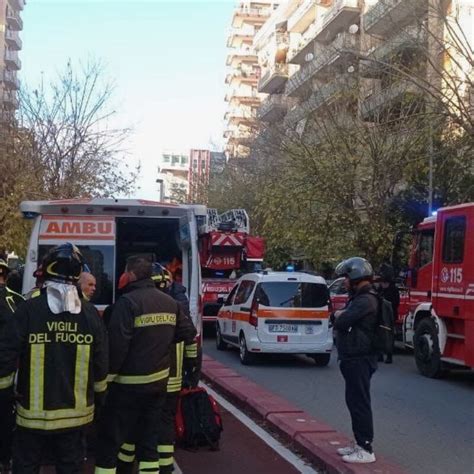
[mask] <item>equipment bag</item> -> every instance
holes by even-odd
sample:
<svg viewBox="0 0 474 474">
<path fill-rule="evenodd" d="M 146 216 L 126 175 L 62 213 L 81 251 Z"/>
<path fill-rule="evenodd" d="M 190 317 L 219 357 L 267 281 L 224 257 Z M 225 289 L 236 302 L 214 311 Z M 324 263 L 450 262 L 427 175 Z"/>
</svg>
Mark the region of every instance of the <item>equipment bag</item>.
<svg viewBox="0 0 474 474">
<path fill-rule="evenodd" d="M 387 354 L 391 354 L 393 349 L 394 339 L 394 318 L 392 304 L 380 295 L 380 294 L 373 292 L 370 293 L 377 297 L 378 303 L 377 325 L 375 331 L 373 343 L 373 347 L 378 353 Z"/>
<path fill-rule="evenodd" d="M 207 392 L 203 387 L 182 390 L 179 397 L 176 418 L 176 437 L 179 444 L 186 448 L 196 449 L 200 446 L 208 446 L 213 450 L 218 450 L 220 437 L 223 428 L 222 421 L 218 406 L 215 400 Z"/>
</svg>

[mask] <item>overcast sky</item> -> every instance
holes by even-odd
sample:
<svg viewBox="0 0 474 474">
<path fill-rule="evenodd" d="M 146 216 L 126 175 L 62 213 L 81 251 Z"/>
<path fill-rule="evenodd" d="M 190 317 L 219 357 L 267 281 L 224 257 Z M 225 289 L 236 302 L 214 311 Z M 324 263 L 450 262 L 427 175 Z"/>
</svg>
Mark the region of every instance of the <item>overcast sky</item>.
<svg viewBox="0 0 474 474">
<path fill-rule="evenodd" d="M 21 79 L 29 85 L 35 85 L 43 72 L 45 79 L 51 77 L 66 64 L 67 60 L 86 60 L 90 56 L 104 60 L 109 75 L 116 83 L 115 105 L 120 114 L 117 119 L 124 125 L 132 124 L 135 130 L 130 149 L 133 159 L 140 159 L 142 164 L 139 197 L 157 198 L 155 181 L 158 159 L 163 149 L 187 150 L 191 148 L 209 147 L 213 144 L 222 145 L 223 118 L 224 110 L 226 41 L 235 2 L 231 0 L 211 1 L 113 0 L 29 0 L 22 14 L 24 19 Z"/>
</svg>

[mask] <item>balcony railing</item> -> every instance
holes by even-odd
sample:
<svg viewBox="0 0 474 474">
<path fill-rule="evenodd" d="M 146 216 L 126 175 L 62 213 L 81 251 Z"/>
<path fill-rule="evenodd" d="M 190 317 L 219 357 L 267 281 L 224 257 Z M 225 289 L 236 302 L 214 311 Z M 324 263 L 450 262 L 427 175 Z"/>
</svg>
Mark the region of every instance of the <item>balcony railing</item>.
<svg viewBox="0 0 474 474">
<path fill-rule="evenodd" d="M 395 28 L 397 24 L 404 21 L 409 17 L 414 19 L 426 9 L 428 2 L 425 0 L 380 0 L 366 12 L 363 18 L 365 30 L 370 34 L 385 35 Z"/>
<path fill-rule="evenodd" d="M 281 63 L 277 63 L 272 65 L 268 71 L 263 75 L 259 82 L 258 87 L 258 91 L 266 93 L 274 93 L 283 87 L 286 82 L 288 78 L 288 64 Z"/>
<path fill-rule="evenodd" d="M 7 50 L 5 53 L 5 62 L 7 66 L 8 67 L 12 69 L 18 70 L 21 69 L 21 61 L 18 56 L 18 52 L 14 51 Z"/>
<path fill-rule="evenodd" d="M 269 8 L 254 8 L 242 6 L 240 7 L 239 7 L 234 10 L 234 15 L 236 16 L 249 17 L 258 17 L 262 16 L 263 17 L 271 15 L 271 14 L 273 10 Z"/>
<path fill-rule="evenodd" d="M 315 19 L 316 13 L 316 8 L 317 0 L 304 0 L 298 8 L 294 13 L 288 20 L 288 31 L 300 33 L 306 30 L 311 23 Z"/>
<path fill-rule="evenodd" d="M 427 34 L 425 30 L 415 25 L 410 25 L 394 36 L 386 39 L 382 44 L 366 54 L 367 59 L 360 62 L 359 72 L 362 77 L 370 77 L 374 78 L 379 77 L 381 73 L 389 67 L 387 63 L 395 54 L 401 51 L 411 49 L 417 49 L 422 47 L 426 44 L 427 38 Z"/>
<path fill-rule="evenodd" d="M 343 58 L 349 54 L 356 54 L 359 44 L 357 36 L 345 32 L 338 35 L 332 43 L 323 49 L 319 55 L 291 77 L 288 83 L 286 91 L 287 95 L 291 96 L 297 93 L 299 89 L 307 83 L 311 79 L 317 76 L 325 70 L 327 65 L 333 65 L 337 64 L 339 58 Z"/>
<path fill-rule="evenodd" d="M 7 22 L 11 29 L 16 30 L 22 30 L 23 28 L 23 22 L 18 13 L 10 8 L 9 7 L 6 14 L 6 18 Z"/>
<path fill-rule="evenodd" d="M 349 74 L 343 74 L 336 77 L 336 79 L 319 87 L 313 92 L 308 100 L 299 105 L 297 109 L 293 109 L 292 112 L 291 120 L 295 122 L 302 120 L 325 104 L 331 101 L 341 95 L 347 94 L 348 100 L 355 98 L 355 90 L 353 90 L 357 84 L 357 79 L 353 76 Z"/>
<path fill-rule="evenodd" d="M 363 118 L 368 119 L 373 118 L 373 116 L 386 110 L 395 110 L 397 104 L 407 103 L 407 108 L 411 108 L 415 100 L 418 100 L 422 97 L 423 93 L 422 89 L 410 81 L 400 80 L 381 90 L 372 93 L 362 101 L 360 110 Z"/>
<path fill-rule="evenodd" d="M 227 65 L 231 65 L 234 58 L 239 58 L 253 59 L 257 62 L 257 55 L 255 51 L 251 48 L 235 48 L 228 53 L 227 60 Z"/>
<path fill-rule="evenodd" d="M 258 110 L 258 118 L 263 121 L 272 121 L 283 117 L 289 107 L 291 107 L 295 102 L 293 99 L 289 98 L 282 94 L 275 94 L 271 95 L 264 100 Z"/>
<path fill-rule="evenodd" d="M 22 48 L 22 41 L 17 31 L 7 29 L 5 33 L 5 38 L 6 42 L 11 49 L 17 50 L 21 50 Z"/>
<path fill-rule="evenodd" d="M 350 26 L 353 22 L 358 23 L 358 19 L 360 12 L 359 0 L 336 0 L 333 5 L 321 18 L 317 23 L 317 29 L 316 40 L 324 42 L 328 42 L 332 40 L 337 33 L 346 26 Z"/>
<path fill-rule="evenodd" d="M 15 72 L 11 71 L 6 71 L 5 69 L 3 79 L 5 85 L 8 89 L 12 89 L 16 90 L 19 89 L 19 81 Z"/>
</svg>

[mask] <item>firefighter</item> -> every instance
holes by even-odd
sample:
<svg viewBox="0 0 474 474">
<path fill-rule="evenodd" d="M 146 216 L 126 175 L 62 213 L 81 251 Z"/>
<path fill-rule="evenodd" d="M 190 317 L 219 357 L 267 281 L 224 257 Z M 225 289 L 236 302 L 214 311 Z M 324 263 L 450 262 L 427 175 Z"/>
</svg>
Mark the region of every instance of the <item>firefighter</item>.
<svg viewBox="0 0 474 474">
<path fill-rule="evenodd" d="M 194 339 L 173 343 L 170 352 L 170 376 L 168 380 L 166 399 L 162 408 L 159 426 L 158 450 L 159 456 L 160 474 L 168 474 L 173 472 L 174 458 L 175 428 L 175 419 L 179 393 L 182 387 L 184 370 L 187 383 L 192 386 L 196 386 L 199 380 L 198 347 Z M 181 285 L 173 285 L 171 273 L 159 263 L 153 263 L 152 281 L 159 290 L 173 297 L 180 305 L 188 318 L 189 316 L 189 301 L 185 293 L 185 288 Z M 133 441 L 136 435 L 127 441 L 121 448 L 119 454 L 118 473 L 123 474 L 133 472 L 133 463 L 135 459 L 135 445 Z"/>
<path fill-rule="evenodd" d="M 35 279 L 35 287 L 33 288 L 25 295 L 26 299 L 30 299 L 41 295 L 41 288 L 43 287 L 44 283 L 44 278 L 42 265 L 39 265 L 38 267 L 33 274 L 33 276 Z"/>
<path fill-rule="evenodd" d="M 96 461 L 95 474 L 115 473 L 120 448 L 132 448 L 127 445 L 122 446 L 126 441 L 135 438 L 133 449 L 139 464 L 139 472 L 159 473 L 158 433 L 161 411 L 166 399 L 167 386 L 170 373 L 170 352 L 173 342 L 193 340 L 196 334 L 193 324 L 176 301 L 156 288 L 152 278 L 152 263 L 143 257 L 136 256 L 128 258 L 125 276 L 120 277 L 121 282 L 129 282 L 122 289 L 122 295 L 113 306 L 108 328 L 110 344 L 110 391 L 102 413 L 98 436 L 99 440 Z"/>
<path fill-rule="evenodd" d="M 14 424 L 14 418 L 13 399 L 8 391 L 3 391 L 3 395 L 6 395 L 5 400 L 1 401 L 3 387 L 9 380 L 3 382 L 0 375 L 0 420 L 2 420 L 2 425 L 0 429 L 0 472 L 8 472 L 10 467 L 11 455 L 11 443 Z M 5 260 L 0 259 L 0 338 L 8 322 L 12 317 L 17 307 L 23 300 L 22 296 L 7 287 L 6 282 L 10 270 Z"/>
<path fill-rule="evenodd" d="M 16 429 L 13 450 L 13 474 L 38 473 L 43 455 L 48 447 L 55 453 L 56 472 L 60 474 L 73 474 L 82 472 L 84 455 L 83 444 L 83 429 L 93 421 L 95 405 L 105 394 L 108 369 L 108 348 L 105 328 L 97 311 L 92 305 L 80 301 L 76 286 L 84 263 L 80 250 L 68 243 L 53 248 L 47 255 L 43 263 L 45 283 L 40 295 L 20 305 L 10 323 L 0 337 L 0 387 L 4 399 L 13 397 L 13 379 L 18 365 Z"/>
</svg>

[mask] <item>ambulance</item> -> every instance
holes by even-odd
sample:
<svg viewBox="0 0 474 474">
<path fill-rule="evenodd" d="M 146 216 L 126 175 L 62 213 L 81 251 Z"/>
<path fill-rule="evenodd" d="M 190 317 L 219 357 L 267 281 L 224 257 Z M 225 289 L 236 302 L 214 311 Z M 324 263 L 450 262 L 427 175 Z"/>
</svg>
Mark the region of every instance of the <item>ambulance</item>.
<svg viewBox="0 0 474 474">
<path fill-rule="evenodd" d="M 35 285 L 33 274 L 49 249 L 61 243 L 70 242 L 76 245 L 81 251 L 91 272 L 97 279 L 97 289 L 92 301 L 101 312 L 117 298 L 117 284 L 120 276 L 125 268 L 127 258 L 133 255 L 141 255 L 163 264 L 179 261 L 182 267 L 182 283 L 185 287 L 190 301 L 190 314 L 200 334 L 201 326 L 201 279 L 198 246 L 198 220 L 207 213 L 205 206 L 191 205 L 176 205 L 145 200 L 113 199 L 103 199 L 96 198 L 47 201 L 24 201 L 20 207 L 24 217 L 33 221 L 23 280 L 23 294 L 28 293 Z"/>
</svg>

